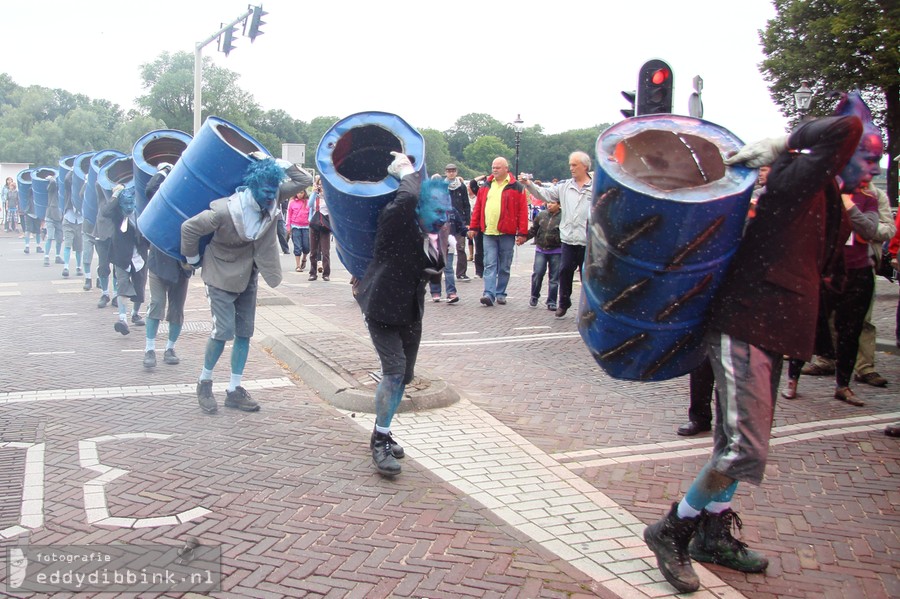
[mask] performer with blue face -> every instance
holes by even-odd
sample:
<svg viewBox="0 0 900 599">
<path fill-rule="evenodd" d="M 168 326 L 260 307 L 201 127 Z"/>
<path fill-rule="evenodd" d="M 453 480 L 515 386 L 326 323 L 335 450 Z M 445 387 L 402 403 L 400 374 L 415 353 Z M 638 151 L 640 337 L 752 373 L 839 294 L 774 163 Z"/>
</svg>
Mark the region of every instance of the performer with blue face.
<svg viewBox="0 0 900 599">
<path fill-rule="evenodd" d="M 425 286 L 431 276 L 440 273 L 444 266 L 443 254 L 438 243 L 438 232 L 447 219 L 451 205 L 447 182 L 442 180 L 422 180 L 407 156 L 393 151 L 394 161 L 388 166 L 387 173 L 401 181 L 393 200 L 386 205 L 379 214 L 373 258 L 358 286 L 356 296 L 364 315 L 369 333 L 381 361 L 382 376 L 375 393 L 376 424 L 370 440 L 373 463 L 380 474 L 393 477 L 402 471 L 397 459 L 403 457 L 405 451 L 392 437 L 390 428 L 392 419 L 400 404 L 407 384 L 412 381 L 422 332 Z"/>
<path fill-rule="evenodd" d="M 116 185 L 109 202 L 104 202 L 101 209 L 104 216 L 111 221 L 113 228 L 110 244 L 109 258 L 114 268 L 118 313 L 118 318 L 114 324 L 114 330 L 126 336 L 130 332 L 127 315 L 127 301 L 132 300 L 131 323 L 137 326 L 144 326 L 145 322 L 139 313 L 144 300 L 147 274 L 146 263 L 149 243 L 137 229 L 135 209 L 135 191 L 133 186 Z"/>
<path fill-rule="evenodd" d="M 223 351 L 226 341 L 234 339 L 231 360 L 231 377 L 226 390 L 225 406 L 248 412 L 258 411 L 260 406 L 241 385 L 242 376 L 249 352 L 249 341 L 254 331 L 258 277 L 261 273 L 269 287 L 276 287 L 282 281 L 282 274 L 276 228 L 279 196 L 290 197 L 313 182 L 311 176 L 302 169 L 285 161 L 284 166 L 259 152 L 250 155 L 257 160 L 248 166 L 243 183 L 230 197 L 213 200 L 209 209 L 185 221 L 182 226 L 181 252 L 187 259 L 188 267 L 201 267 L 213 318 L 213 329 L 207 344 L 203 366 L 197 387 L 198 402 L 203 413 L 211 414 L 217 412 L 217 403 L 212 392 L 212 371 Z M 211 239 L 200 259 L 200 239 L 211 234 Z"/>
</svg>

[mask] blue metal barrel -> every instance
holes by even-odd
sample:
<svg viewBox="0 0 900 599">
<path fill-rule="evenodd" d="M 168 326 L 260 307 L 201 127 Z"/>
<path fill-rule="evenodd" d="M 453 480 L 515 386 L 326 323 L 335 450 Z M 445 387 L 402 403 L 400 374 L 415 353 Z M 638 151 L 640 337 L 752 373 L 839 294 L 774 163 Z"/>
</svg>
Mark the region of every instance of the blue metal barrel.
<svg viewBox="0 0 900 599">
<path fill-rule="evenodd" d="M 16 179 L 19 198 L 19 212 L 20 214 L 26 210 L 28 203 L 32 201 L 32 173 L 33 169 L 24 169 L 16 174 Z"/>
<path fill-rule="evenodd" d="M 174 165 L 178 160 L 192 139 L 191 135 L 178 130 L 163 129 L 149 132 L 140 138 L 134 145 L 132 153 L 135 189 L 136 195 L 136 207 L 138 214 L 142 213 L 148 202 L 145 191 L 147 185 L 161 163 L 168 163 Z"/>
<path fill-rule="evenodd" d="M 48 206 L 48 197 L 49 181 L 46 177 L 52 176 L 56 177 L 58 174 L 57 170 L 51 167 L 44 166 L 33 169 L 31 173 L 32 191 L 36 217 L 41 220 L 45 218 Z"/>
<path fill-rule="evenodd" d="M 402 152 L 413 157 L 415 166 L 422 174 L 426 173 L 424 140 L 418 132 L 398 115 L 374 111 L 353 114 L 335 123 L 324 135 L 317 148 L 316 163 L 320 173 L 333 232 L 337 242 L 337 254 L 342 263 L 352 275 L 362 278 L 373 255 L 378 216 L 381 209 L 392 200 L 400 183 L 385 171 L 392 160 L 391 151 Z"/>
<path fill-rule="evenodd" d="M 87 174 L 87 182 L 84 195 L 83 204 L 83 213 L 85 221 L 90 223 L 91 227 L 83 229 L 87 232 L 92 232 L 93 226 L 96 222 L 98 207 L 98 194 L 97 181 L 99 172 L 102 166 L 115 159 L 125 156 L 125 154 L 116 150 L 107 149 L 96 152 L 90 159 L 90 168 Z"/>
<path fill-rule="evenodd" d="M 58 183 L 59 193 L 59 207 L 61 212 L 65 212 L 65 205 L 71 190 L 65 183 L 68 173 L 73 171 L 76 155 L 60 158 L 58 171 L 59 175 Z"/>
<path fill-rule="evenodd" d="M 131 156 L 126 155 L 106 162 L 100 169 L 97 176 L 97 186 L 102 192 L 106 200 L 110 199 L 114 187 L 120 184 L 124 186 L 133 186 L 133 161 Z"/>
<path fill-rule="evenodd" d="M 623 120 L 600 135 L 596 145 L 597 161 L 580 307 L 579 332 L 600 366 L 612 377 L 631 380 L 663 380 L 687 374 L 699 364 L 705 354 L 702 342 L 705 314 L 741 239 L 757 171 L 742 167 L 725 167 L 721 158 L 743 146 L 741 140 L 725 129 L 707 121 L 675 115 L 650 115 Z"/>
<path fill-rule="evenodd" d="M 90 168 L 90 161 L 96 152 L 86 152 L 76 156 L 73 163 L 73 180 L 72 184 L 73 204 L 78 211 L 83 210 L 84 191 L 84 186 L 87 179 Z M 89 221 L 92 226 L 93 221 Z"/>
<path fill-rule="evenodd" d="M 247 167 L 253 159 L 248 156 L 251 152 L 260 151 L 270 154 L 262 144 L 233 124 L 216 117 L 208 117 L 198 133 L 191 141 L 158 191 L 138 218 L 139 228 L 148 240 L 165 253 L 179 260 L 185 259 L 180 252 L 181 225 L 186 220 L 209 208 L 210 203 L 217 199 L 230 196 L 241 183 Z"/>
</svg>

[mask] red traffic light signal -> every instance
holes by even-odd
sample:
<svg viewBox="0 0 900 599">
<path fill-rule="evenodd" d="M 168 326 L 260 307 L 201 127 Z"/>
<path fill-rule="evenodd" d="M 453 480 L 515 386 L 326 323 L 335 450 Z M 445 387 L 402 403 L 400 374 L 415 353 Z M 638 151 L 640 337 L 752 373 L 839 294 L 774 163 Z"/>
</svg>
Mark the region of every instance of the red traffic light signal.
<svg viewBox="0 0 900 599">
<path fill-rule="evenodd" d="M 670 66 L 662 60 L 652 59 L 643 64 L 639 72 L 636 111 L 637 115 L 672 113 L 672 106 L 673 74 Z"/>
</svg>

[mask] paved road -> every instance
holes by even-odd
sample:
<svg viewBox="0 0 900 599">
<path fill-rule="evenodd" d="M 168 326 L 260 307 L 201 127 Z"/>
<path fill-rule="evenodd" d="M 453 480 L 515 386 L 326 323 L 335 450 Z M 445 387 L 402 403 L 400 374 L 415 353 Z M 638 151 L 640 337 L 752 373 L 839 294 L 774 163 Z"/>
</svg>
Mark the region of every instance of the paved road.
<svg viewBox="0 0 900 599">
<path fill-rule="evenodd" d="M 262 292 L 257 331 L 245 375 L 246 386 L 265 407 L 256 415 L 224 410 L 212 418 L 199 413 L 193 390 L 210 324 L 199 280 L 191 290 L 178 367 L 161 365 L 149 374 L 140 365 L 143 343 L 140 329 L 125 338 L 113 331 L 114 313 L 94 307 L 98 296 L 21 252 L 19 239 L 0 235 L 0 454 L 0 548 L 20 544 L 182 543 L 189 536 L 223 547 L 225 575 L 220 596 L 498 597 L 665 596 L 674 592 L 660 577 L 639 533 L 681 494 L 708 454 L 709 436 L 681 440 L 673 431 L 686 417 L 687 380 L 645 384 L 616 381 L 601 373 L 577 336 L 574 317 L 558 320 L 546 309 L 527 307 L 531 248 L 519 248 L 508 306 L 480 307 L 480 282 L 460 283 L 461 303 L 427 305 L 420 369 L 449 383 L 462 398 L 448 408 L 400 414 L 393 428 L 408 450 L 403 475 L 392 481 L 374 475 L 366 447 L 372 416 L 334 408 L 317 394 L 317 379 L 303 380 L 285 366 L 295 359 L 277 341 L 305 342 L 324 366 L 351 365 L 354 372 L 377 370 L 357 308 L 350 297 L 347 273 L 338 268 L 328 283 L 286 269 L 284 286 Z M 745 575 L 715 567 L 700 569 L 704 590 L 694 596 L 900 597 L 899 444 L 881 433 L 885 423 L 900 419 L 900 356 L 879 353 L 879 370 L 895 384 L 886 389 L 858 388 L 868 406 L 853 409 L 830 398 L 829 380 L 803 378 L 798 401 L 780 401 L 766 482 L 758 488 L 741 485 L 734 501 L 745 522 L 742 538 L 772 558 L 767 574 Z M 880 282 L 877 323 L 892 323 L 897 287 Z M 227 376 L 227 353 L 216 372 L 220 399 Z"/>
</svg>

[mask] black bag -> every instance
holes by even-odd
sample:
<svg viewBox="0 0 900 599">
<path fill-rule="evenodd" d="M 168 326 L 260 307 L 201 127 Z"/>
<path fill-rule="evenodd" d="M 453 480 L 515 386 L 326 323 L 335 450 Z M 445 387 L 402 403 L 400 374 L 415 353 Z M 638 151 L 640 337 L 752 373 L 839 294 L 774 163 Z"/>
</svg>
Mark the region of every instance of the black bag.
<svg viewBox="0 0 900 599">
<path fill-rule="evenodd" d="M 319 198 L 316 196 L 315 209 L 312 217 L 310 218 L 309 225 L 312 229 L 321 232 L 331 232 L 330 221 L 329 216 L 321 214 L 319 207 Z"/>
</svg>

